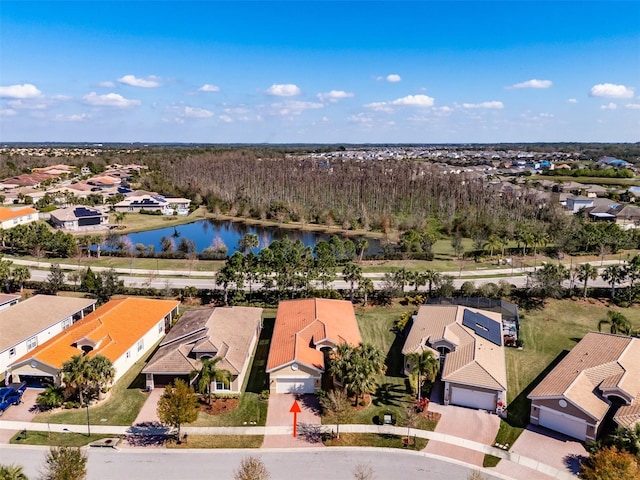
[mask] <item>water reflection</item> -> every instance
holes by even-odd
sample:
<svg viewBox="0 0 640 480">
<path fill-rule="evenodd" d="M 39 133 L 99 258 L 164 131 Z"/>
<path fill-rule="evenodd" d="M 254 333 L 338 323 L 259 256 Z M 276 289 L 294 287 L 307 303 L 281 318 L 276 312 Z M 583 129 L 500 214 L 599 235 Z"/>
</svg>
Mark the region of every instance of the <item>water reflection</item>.
<svg viewBox="0 0 640 480">
<path fill-rule="evenodd" d="M 240 222 L 222 221 L 210 219 L 206 219 L 178 226 L 122 235 L 127 243 L 149 245 L 153 245 L 157 252 L 161 251 L 161 241 L 162 237 L 172 238 L 176 244 L 183 238 L 193 241 L 199 253 L 216 243 L 223 242 L 228 249 L 229 256 L 238 250 L 238 242 L 245 234 L 250 233 L 258 236 L 260 244 L 256 252 L 266 247 L 274 240 L 281 240 L 286 237 L 293 241 L 300 240 L 304 245 L 313 247 L 319 240 L 327 240 L 332 236 L 324 233 L 282 228 L 249 225 Z M 380 253 L 380 242 L 376 239 L 367 238 L 369 245 L 366 254 L 371 255 Z M 355 242 L 361 237 L 349 237 Z"/>
</svg>

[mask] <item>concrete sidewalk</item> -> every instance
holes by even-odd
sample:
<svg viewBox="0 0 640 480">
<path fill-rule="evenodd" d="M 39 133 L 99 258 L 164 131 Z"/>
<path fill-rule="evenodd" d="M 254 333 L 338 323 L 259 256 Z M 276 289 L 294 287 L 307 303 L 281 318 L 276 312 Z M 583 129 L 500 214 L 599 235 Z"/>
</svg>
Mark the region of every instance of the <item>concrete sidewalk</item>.
<svg viewBox="0 0 640 480">
<path fill-rule="evenodd" d="M 435 432 L 413 429 L 411 433 L 417 437 L 450 444 L 483 453 L 492 455 L 513 463 L 524 466 L 553 478 L 561 480 L 577 480 L 574 475 L 525 456 L 496 448 L 491 446 L 454 436 Z M 275 426 L 271 427 L 182 427 L 181 432 L 191 435 L 292 435 L 293 426 Z M 68 432 L 86 433 L 86 425 L 70 425 L 4 421 L 0 421 L 0 429 L 37 431 Z M 92 433 L 116 435 L 143 434 L 152 435 L 160 435 L 168 433 L 169 429 L 165 427 L 157 427 L 153 429 L 128 426 L 91 425 Z M 340 426 L 342 433 L 371 433 L 406 436 L 406 427 L 349 424 Z M 321 425 L 320 429 L 327 432 L 331 430 L 332 425 Z"/>
</svg>

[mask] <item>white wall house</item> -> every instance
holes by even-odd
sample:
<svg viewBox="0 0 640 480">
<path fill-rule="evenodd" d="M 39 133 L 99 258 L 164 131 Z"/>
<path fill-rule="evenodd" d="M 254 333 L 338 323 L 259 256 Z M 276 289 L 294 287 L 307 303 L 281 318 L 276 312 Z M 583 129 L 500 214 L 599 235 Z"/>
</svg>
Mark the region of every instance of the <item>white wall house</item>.
<svg viewBox="0 0 640 480">
<path fill-rule="evenodd" d="M 4 374 L 11 363 L 22 357 L 35 348 L 51 339 L 93 310 L 97 300 L 43 295 L 37 295 L 8 308 L 0 310 L 0 374 Z"/>
</svg>

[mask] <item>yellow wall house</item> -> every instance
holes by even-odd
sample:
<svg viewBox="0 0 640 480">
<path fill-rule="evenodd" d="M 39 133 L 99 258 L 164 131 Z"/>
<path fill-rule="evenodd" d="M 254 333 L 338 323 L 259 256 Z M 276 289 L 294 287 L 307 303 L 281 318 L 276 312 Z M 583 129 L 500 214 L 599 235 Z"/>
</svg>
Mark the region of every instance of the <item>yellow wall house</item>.
<svg viewBox="0 0 640 480">
<path fill-rule="evenodd" d="M 50 340 L 34 349 L 8 367 L 14 380 L 40 378 L 42 384 L 53 383 L 59 385 L 62 381 L 61 369 L 64 362 L 70 360 L 72 356 L 80 354 L 93 355 L 100 354 L 111 360 L 115 369 L 114 383 L 137 361 L 141 358 L 164 336 L 173 317 L 177 314 L 179 302 L 175 301 L 134 298 L 125 298 L 111 301 L 100 307 Z"/>
<path fill-rule="evenodd" d="M 31 207 L 19 208 L 0 207 L 0 228 L 5 229 L 9 229 L 20 224 L 27 224 L 38 220 L 38 211 Z"/>
</svg>

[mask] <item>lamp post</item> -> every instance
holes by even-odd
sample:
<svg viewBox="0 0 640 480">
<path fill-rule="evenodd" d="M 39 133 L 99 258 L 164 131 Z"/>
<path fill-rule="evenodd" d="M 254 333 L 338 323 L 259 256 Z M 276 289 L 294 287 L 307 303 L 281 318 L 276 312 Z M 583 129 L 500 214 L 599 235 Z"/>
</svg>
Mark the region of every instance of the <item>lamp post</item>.
<svg viewBox="0 0 640 480">
<path fill-rule="evenodd" d="M 88 437 L 92 436 L 91 435 L 90 430 L 90 426 L 89 407 L 89 403 L 88 400 L 85 404 L 87 415 L 87 421 Z"/>
</svg>

